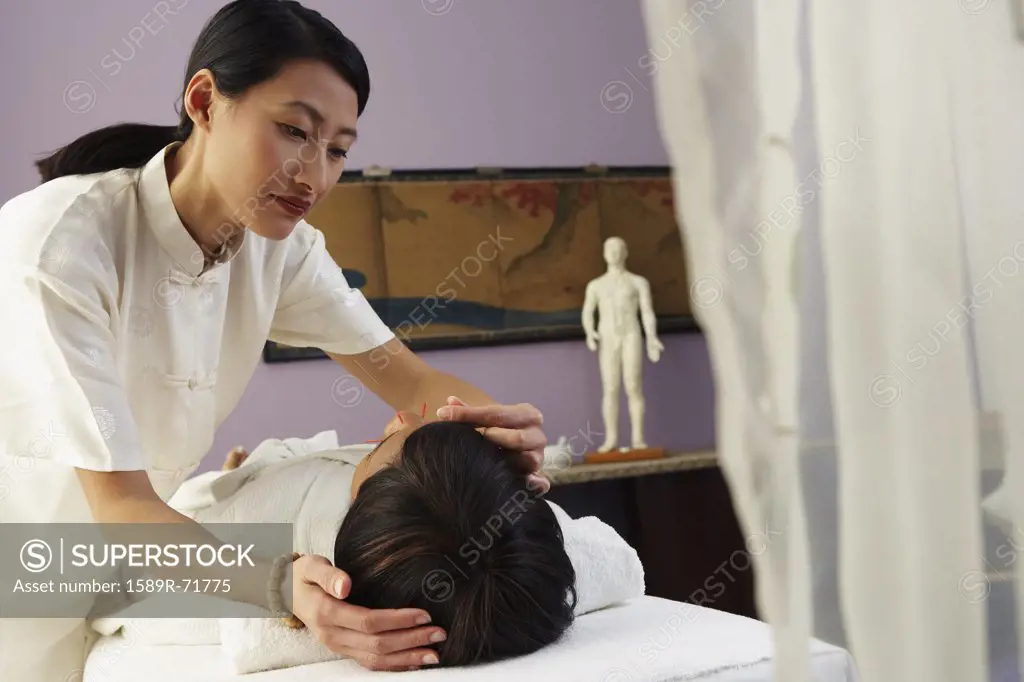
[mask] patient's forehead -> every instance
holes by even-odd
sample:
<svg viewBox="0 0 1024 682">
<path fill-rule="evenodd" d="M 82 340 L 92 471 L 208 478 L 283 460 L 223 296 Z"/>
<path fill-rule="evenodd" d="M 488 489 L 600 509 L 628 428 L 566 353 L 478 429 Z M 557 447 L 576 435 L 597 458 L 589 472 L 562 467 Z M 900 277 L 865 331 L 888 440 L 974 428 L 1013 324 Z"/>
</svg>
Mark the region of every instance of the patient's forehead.
<svg viewBox="0 0 1024 682">
<path fill-rule="evenodd" d="M 398 410 L 385 426 L 382 439 L 386 439 L 391 435 L 403 429 L 407 430 L 411 427 L 417 427 L 427 422 L 426 413 L 426 403 L 423 404 L 419 413 L 408 410 Z"/>
<path fill-rule="evenodd" d="M 417 429 L 430 421 L 437 420 L 426 420 L 426 402 L 418 413 L 406 410 L 398 410 L 385 426 L 382 438 L 369 441 L 378 445 L 363 459 L 359 480 L 370 477 L 400 460 L 401 451 L 407 437 Z"/>
<path fill-rule="evenodd" d="M 408 436 L 423 425 L 422 423 L 414 423 L 407 420 L 403 422 L 395 422 L 396 426 L 386 432 L 385 436 L 367 457 L 366 462 L 369 469 L 368 476 L 382 469 L 392 465 L 400 458 L 402 448 Z"/>
</svg>

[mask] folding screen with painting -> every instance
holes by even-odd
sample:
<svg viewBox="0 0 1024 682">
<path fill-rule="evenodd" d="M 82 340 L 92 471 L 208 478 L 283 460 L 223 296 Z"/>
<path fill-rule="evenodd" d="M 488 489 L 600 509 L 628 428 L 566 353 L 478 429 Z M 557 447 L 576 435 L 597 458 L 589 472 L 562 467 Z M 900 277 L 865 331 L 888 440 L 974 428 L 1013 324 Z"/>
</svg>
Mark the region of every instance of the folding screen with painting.
<svg viewBox="0 0 1024 682">
<path fill-rule="evenodd" d="M 622 236 L 629 246 L 628 269 L 649 279 L 661 331 L 693 329 L 680 233 L 674 217 L 671 184 L 666 172 L 650 170 L 589 175 L 581 172 L 544 175 L 522 173 L 488 177 L 472 173 L 396 178 L 348 180 L 337 185 L 309 217 L 309 222 L 324 232 L 329 250 L 352 286 L 360 289 L 388 325 L 412 348 L 432 348 L 582 337 L 581 314 L 586 283 L 604 271 L 603 241 L 610 236 Z M 288 348 L 269 342 L 265 358 L 270 361 L 322 356 L 318 351 Z"/>
</svg>

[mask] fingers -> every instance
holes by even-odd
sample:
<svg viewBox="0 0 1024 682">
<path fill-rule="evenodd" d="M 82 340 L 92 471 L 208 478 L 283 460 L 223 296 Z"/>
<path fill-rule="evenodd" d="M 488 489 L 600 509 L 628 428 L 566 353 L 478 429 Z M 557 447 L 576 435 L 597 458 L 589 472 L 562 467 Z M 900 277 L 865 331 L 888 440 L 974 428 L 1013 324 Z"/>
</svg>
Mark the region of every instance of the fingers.
<svg viewBox="0 0 1024 682">
<path fill-rule="evenodd" d="M 543 423 L 543 415 L 537 408 L 527 403 L 521 403 L 517 405 L 496 405 L 474 406 L 455 404 L 449 404 L 439 409 L 436 415 L 442 419 L 451 421 L 470 422 L 482 425 L 512 429 L 518 429 L 533 426 L 538 426 Z"/>
<path fill-rule="evenodd" d="M 373 609 L 351 604 L 334 604 L 326 624 L 349 629 L 368 634 L 376 634 L 412 628 L 430 623 L 430 615 L 425 611 L 413 608 L 397 609 Z"/>
<path fill-rule="evenodd" d="M 424 626 L 430 622 L 430 615 L 422 609 L 371 609 L 339 601 L 350 593 L 351 580 L 345 572 L 333 566 L 324 556 L 308 555 L 295 561 L 295 575 L 300 577 L 307 590 L 303 620 L 329 649 L 357 660 L 364 667 L 375 670 L 408 670 L 424 665 L 438 664 L 438 654 L 427 646 L 445 641 L 446 635 L 442 627 Z"/>
<path fill-rule="evenodd" d="M 353 658 L 364 667 L 374 670 L 406 670 L 423 665 L 438 664 L 438 656 L 428 645 L 443 642 L 447 635 L 441 627 L 414 627 L 424 620 L 424 612 L 415 609 L 375 610 L 335 601 L 325 597 L 323 601 L 324 607 L 318 614 L 314 627 L 320 639 L 330 650 Z"/>
<path fill-rule="evenodd" d="M 478 430 L 490 440 L 501 447 L 514 452 L 525 473 L 534 474 L 542 468 L 544 459 L 544 449 L 549 441 L 540 426 L 544 418 L 538 409 L 526 402 L 516 405 L 492 405 L 473 407 L 467 405 L 452 395 L 447 401 L 447 405 L 438 410 L 438 417 L 452 421 L 462 421 L 482 425 Z M 550 482 L 542 476 L 532 474 L 528 480 L 531 489 L 543 495 L 550 489 Z"/>
<path fill-rule="evenodd" d="M 550 490 L 551 484 L 547 478 L 537 474 L 531 474 L 527 480 L 527 488 L 532 492 L 539 496 L 546 494 Z"/>
<path fill-rule="evenodd" d="M 313 555 L 309 555 L 297 560 L 295 574 L 301 578 L 305 583 L 317 585 L 326 593 L 338 599 L 343 599 L 349 594 L 351 586 L 351 580 L 345 572 L 335 567 L 324 557 Z"/>
<path fill-rule="evenodd" d="M 381 655 L 408 652 L 442 642 L 447 638 L 445 633 L 440 627 L 421 627 L 412 629 L 373 634 L 342 628 L 327 628 L 326 632 L 325 643 L 332 648 L 346 648 Z M 405 665 L 420 665 L 423 660 L 419 660 Z M 428 653 L 430 649 L 425 649 L 422 653 Z"/>
<path fill-rule="evenodd" d="M 536 463 L 538 468 L 543 461 L 543 449 L 547 444 L 547 438 L 544 432 L 536 426 L 515 429 L 513 428 L 489 427 L 482 433 L 490 440 L 503 448 L 527 452 L 539 458 Z"/>
<path fill-rule="evenodd" d="M 544 459 L 544 455 L 542 450 L 539 451 L 536 450 L 532 451 L 525 451 L 521 453 L 522 457 L 526 458 L 528 466 L 527 469 L 528 473 L 538 472 L 543 467 Z"/>
<path fill-rule="evenodd" d="M 543 453 L 535 451 L 513 451 L 508 454 L 514 461 L 522 472 L 526 474 L 532 474 L 540 471 L 543 464 Z"/>
<path fill-rule="evenodd" d="M 304 583 L 318 586 L 325 594 L 323 599 L 313 603 L 316 612 L 313 616 L 313 621 L 322 626 L 341 627 L 372 634 L 394 630 L 413 628 L 427 624 L 431 621 L 430 614 L 421 609 L 370 609 L 360 606 L 337 601 L 328 597 L 329 594 L 340 601 L 349 595 L 351 587 L 351 579 L 345 572 L 335 567 L 324 557 L 316 555 L 308 555 L 296 561 L 296 574 Z"/>
<path fill-rule="evenodd" d="M 508 456 L 514 459 L 524 474 L 529 474 L 528 479 L 528 486 L 532 490 L 538 490 L 542 493 L 547 491 L 550 487 L 550 483 L 546 478 L 539 474 L 544 464 L 544 455 L 543 451 L 534 451 L 511 451 Z"/>
<path fill-rule="evenodd" d="M 438 661 L 437 653 L 430 649 L 418 649 L 388 654 L 380 654 L 341 646 L 337 648 L 331 647 L 332 651 L 356 660 L 363 667 L 371 670 L 382 671 L 396 671 L 413 670 L 422 665 L 436 665 Z"/>
</svg>

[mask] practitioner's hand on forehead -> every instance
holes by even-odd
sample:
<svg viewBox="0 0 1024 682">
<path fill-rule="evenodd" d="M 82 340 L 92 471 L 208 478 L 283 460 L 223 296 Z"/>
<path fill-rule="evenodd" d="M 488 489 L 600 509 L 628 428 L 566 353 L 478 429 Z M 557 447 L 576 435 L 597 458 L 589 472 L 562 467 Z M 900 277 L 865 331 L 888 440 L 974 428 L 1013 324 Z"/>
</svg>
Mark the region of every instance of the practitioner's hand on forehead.
<svg viewBox="0 0 1024 682">
<path fill-rule="evenodd" d="M 525 472 L 529 474 L 528 480 L 531 489 L 543 494 L 550 490 L 550 482 L 538 473 L 543 465 L 545 447 L 548 441 L 542 429 L 543 415 L 536 407 L 527 403 L 512 405 L 497 404 L 477 406 L 470 406 L 454 396 L 447 398 L 447 405 L 437 410 L 437 416 L 445 420 L 467 422 L 478 425 L 480 432 L 493 442 L 510 451 Z"/>
</svg>

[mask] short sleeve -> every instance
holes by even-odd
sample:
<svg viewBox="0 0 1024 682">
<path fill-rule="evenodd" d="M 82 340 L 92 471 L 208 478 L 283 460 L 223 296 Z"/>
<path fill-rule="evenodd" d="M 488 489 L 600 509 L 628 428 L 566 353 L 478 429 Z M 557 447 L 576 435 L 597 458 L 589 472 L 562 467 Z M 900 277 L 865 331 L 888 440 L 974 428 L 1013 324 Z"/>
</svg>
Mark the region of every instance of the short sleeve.
<svg viewBox="0 0 1024 682">
<path fill-rule="evenodd" d="M 26 469 L 37 458 L 46 458 L 80 468 L 99 471 L 146 470 L 145 456 L 116 359 L 116 341 L 112 330 L 110 310 L 115 310 L 116 293 L 112 291 L 100 266 L 85 259 L 66 258 L 56 274 L 54 268 L 24 268 L 22 272 L 6 271 L 0 289 L 0 318 L 13 327 L 5 333 L 4 350 L 0 358 L 0 450 L 14 457 L 19 468 Z"/>
<path fill-rule="evenodd" d="M 342 355 L 354 355 L 374 349 L 395 337 L 394 333 L 380 318 L 360 291 L 350 286 L 341 269 L 328 252 L 323 233 L 302 221 L 289 238 L 293 240 L 282 280 L 282 290 L 275 312 L 269 336 L 271 341 L 294 347 L 315 347 L 327 352 Z"/>
</svg>

